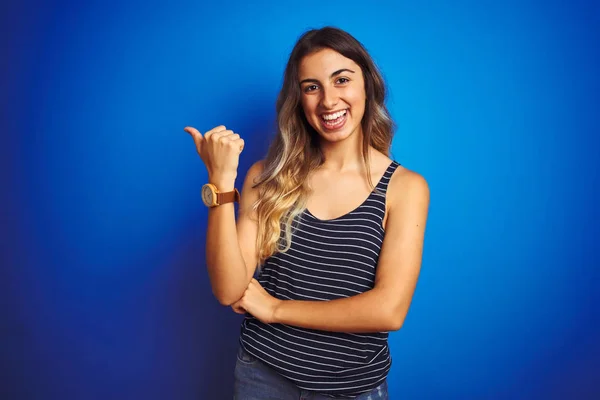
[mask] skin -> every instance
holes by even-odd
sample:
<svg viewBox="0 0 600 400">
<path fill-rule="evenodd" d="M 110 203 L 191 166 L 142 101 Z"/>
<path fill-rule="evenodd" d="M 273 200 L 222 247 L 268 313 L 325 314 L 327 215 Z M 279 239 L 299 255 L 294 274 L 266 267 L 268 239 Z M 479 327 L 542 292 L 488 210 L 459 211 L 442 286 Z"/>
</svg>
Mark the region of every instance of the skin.
<svg viewBox="0 0 600 400">
<path fill-rule="evenodd" d="M 251 278 L 256 260 L 248 256 L 248 251 L 252 251 L 253 247 L 246 240 L 252 236 L 256 237 L 256 225 L 248 222 L 248 212 L 239 220 L 236 228 L 236 223 L 233 204 L 229 203 L 208 209 L 208 230 L 211 234 L 207 235 L 206 246 L 206 264 L 213 293 L 218 301 L 224 305 L 230 305 L 239 299 L 246 289 Z M 220 192 L 227 192 L 233 190 L 237 173 L 239 158 L 244 146 L 244 142 L 238 134 L 221 125 L 216 127 L 202 135 L 197 129 L 188 126 L 184 129 L 194 140 L 198 154 L 206 166 L 210 183 L 214 184 Z M 241 201 L 247 209 L 247 201 L 256 200 L 256 194 L 247 191 L 244 195 L 248 198 Z"/>
<path fill-rule="evenodd" d="M 388 184 L 385 219 L 383 225 L 386 231 L 378 263 L 374 288 L 357 296 L 327 301 L 280 300 L 270 296 L 257 280 L 250 278 L 255 270 L 248 268 L 249 283 L 242 297 L 231 306 L 238 313 L 248 312 L 264 323 L 280 323 L 312 329 L 342 332 L 380 332 L 400 329 L 408 312 L 420 271 L 425 228 L 429 203 L 429 188 L 423 176 L 399 166 Z M 308 121 L 318 133 L 326 162 L 309 178 L 314 191 L 308 202 L 308 209 L 317 217 L 323 219 L 335 218 L 354 209 L 366 199 L 370 192 L 360 150 L 362 139 L 361 121 L 365 106 L 364 78 L 359 65 L 332 50 L 325 49 L 304 57 L 299 67 L 299 81 L 312 80 L 301 84 L 303 90 L 302 106 Z M 261 170 L 262 165 L 259 161 L 250 169 L 244 184 L 238 229 L 241 250 L 248 261 L 257 261 L 252 257 L 255 227 L 251 226 L 251 203 L 257 194 L 250 186 Z M 348 108 L 348 118 L 343 128 L 333 133 L 321 127 L 320 117 L 323 113 L 340 110 Z M 370 147 L 372 180 L 376 183 L 392 160 Z"/>
</svg>

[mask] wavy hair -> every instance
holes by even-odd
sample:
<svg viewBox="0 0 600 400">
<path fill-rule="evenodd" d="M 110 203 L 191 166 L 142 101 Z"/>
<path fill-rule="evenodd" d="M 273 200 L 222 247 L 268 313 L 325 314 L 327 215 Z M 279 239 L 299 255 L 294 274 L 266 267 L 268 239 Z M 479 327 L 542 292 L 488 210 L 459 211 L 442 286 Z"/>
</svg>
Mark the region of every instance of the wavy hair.
<svg viewBox="0 0 600 400">
<path fill-rule="evenodd" d="M 277 252 L 285 252 L 290 248 L 292 239 L 292 223 L 305 209 L 311 190 L 307 183 L 309 175 L 323 163 L 324 158 L 320 148 L 318 134 L 308 122 L 302 109 L 301 100 L 302 95 L 298 75 L 300 61 L 306 56 L 325 48 L 329 48 L 354 61 L 361 69 L 364 77 L 366 97 L 365 110 L 361 124 L 363 132 L 362 153 L 367 172 L 368 182 L 373 187 L 370 177 L 369 145 L 388 156 L 395 126 L 385 105 L 386 89 L 381 73 L 361 43 L 345 31 L 332 27 L 309 30 L 300 36 L 291 53 L 284 74 L 282 86 L 276 103 L 277 121 L 277 130 L 263 163 L 264 167 L 255 185 L 259 190 L 259 197 L 254 206 L 258 218 L 257 253 L 259 267 L 271 256 Z"/>
</svg>

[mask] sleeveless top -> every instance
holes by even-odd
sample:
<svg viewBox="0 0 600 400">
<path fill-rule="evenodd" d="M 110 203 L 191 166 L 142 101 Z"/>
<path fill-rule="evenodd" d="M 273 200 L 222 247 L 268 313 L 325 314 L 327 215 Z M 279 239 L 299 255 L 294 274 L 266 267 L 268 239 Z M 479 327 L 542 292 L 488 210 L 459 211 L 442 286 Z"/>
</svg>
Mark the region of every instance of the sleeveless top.
<svg viewBox="0 0 600 400">
<path fill-rule="evenodd" d="M 286 253 L 276 253 L 266 260 L 257 279 L 267 292 L 274 297 L 283 300 L 310 300 L 325 301 L 353 296 L 373 288 L 377 264 L 384 236 L 383 222 L 387 187 L 393 173 L 400 164 L 393 160 L 382 177 L 366 200 L 353 211 L 331 220 L 321 220 L 312 215 L 307 209 L 294 220 L 291 247 Z M 315 391 L 331 397 L 353 397 L 377 387 L 386 378 L 391 366 L 391 360 L 388 344 L 388 332 L 366 333 L 342 333 L 308 329 L 282 324 L 265 324 L 247 313 L 241 325 L 240 343 L 245 350 L 297 385 L 301 389 Z"/>
</svg>

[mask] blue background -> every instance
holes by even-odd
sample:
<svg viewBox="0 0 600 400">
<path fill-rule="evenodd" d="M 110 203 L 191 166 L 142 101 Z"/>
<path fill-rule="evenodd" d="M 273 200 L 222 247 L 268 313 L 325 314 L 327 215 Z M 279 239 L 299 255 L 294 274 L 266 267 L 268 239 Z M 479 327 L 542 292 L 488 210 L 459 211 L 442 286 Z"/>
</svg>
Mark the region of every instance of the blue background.
<svg viewBox="0 0 600 400">
<path fill-rule="evenodd" d="M 200 188 L 208 176 L 183 126 L 194 125 L 202 132 L 222 123 L 240 133 L 246 142 L 238 177 L 238 187 L 250 165 L 263 156 L 273 132 L 274 106 L 286 60 L 297 37 L 308 28 L 332 24 L 347 30 L 364 44 L 382 70 L 390 89 L 389 108 L 399 127 L 393 143 L 393 158 L 425 176 L 431 187 L 431 202 L 421 276 L 404 328 L 390 335 L 393 363 L 389 382 L 392 399 L 588 399 L 600 397 L 599 187 L 600 125 L 600 7 L 598 2 L 471 1 L 349 2 L 182 3 L 25 1 L 2 5 L 2 99 L 0 288 L 2 377 L 0 398 L 9 399 L 230 399 L 240 317 L 213 299 L 203 261 L 207 211 L 200 201 Z"/>
</svg>

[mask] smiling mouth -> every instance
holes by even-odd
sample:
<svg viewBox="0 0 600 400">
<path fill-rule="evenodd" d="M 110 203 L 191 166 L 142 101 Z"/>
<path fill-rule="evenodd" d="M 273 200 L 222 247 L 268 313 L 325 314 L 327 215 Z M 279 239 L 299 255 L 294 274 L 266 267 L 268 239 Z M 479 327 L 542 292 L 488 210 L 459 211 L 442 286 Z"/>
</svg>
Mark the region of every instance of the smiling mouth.
<svg viewBox="0 0 600 400">
<path fill-rule="evenodd" d="M 321 125 L 327 130 L 333 130 L 341 128 L 345 123 L 347 118 L 347 114 L 348 108 L 334 113 L 328 114 L 322 114 L 320 117 L 321 121 Z"/>
</svg>

